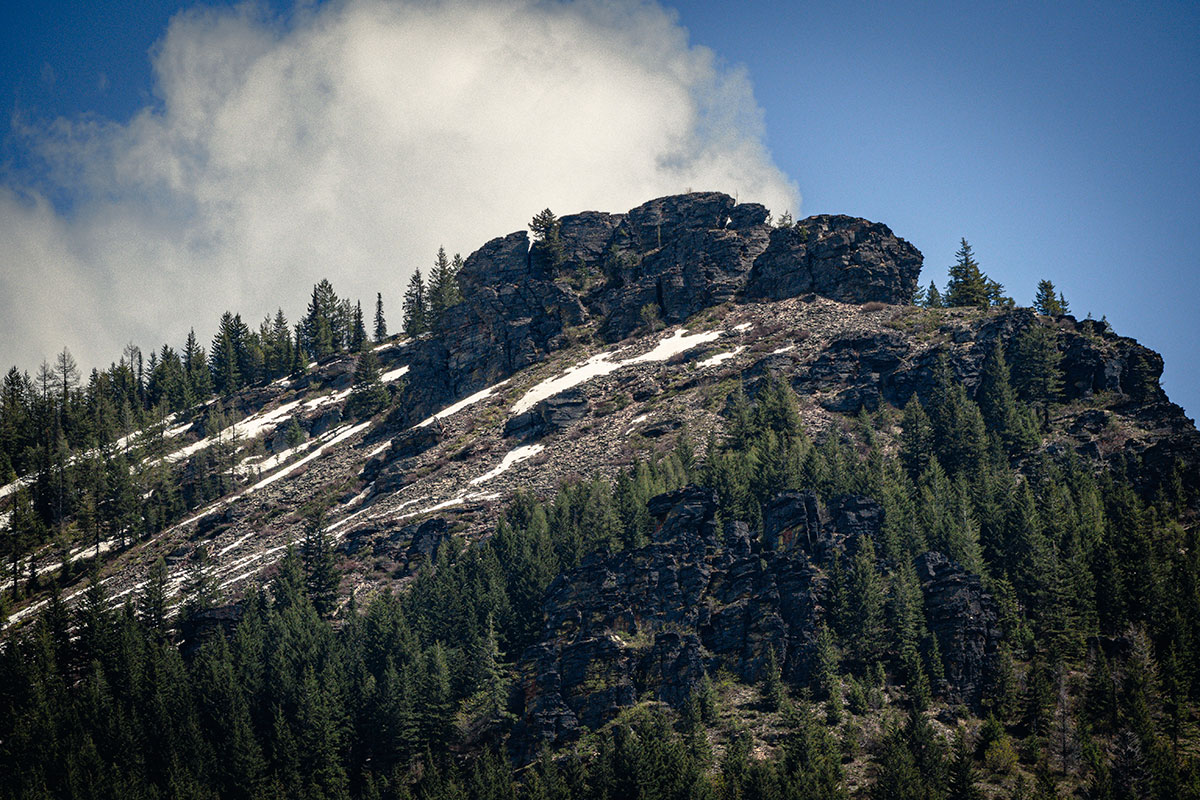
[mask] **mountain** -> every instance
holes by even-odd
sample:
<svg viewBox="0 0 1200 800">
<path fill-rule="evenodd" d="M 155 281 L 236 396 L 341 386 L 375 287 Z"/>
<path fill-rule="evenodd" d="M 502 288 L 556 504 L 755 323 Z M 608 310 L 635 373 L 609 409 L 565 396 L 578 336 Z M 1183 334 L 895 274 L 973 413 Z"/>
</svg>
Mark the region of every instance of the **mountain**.
<svg viewBox="0 0 1200 800">
<path fill-rule="evenodd" d="M 36 751 L 41 736 L 60 743 L 40 769 L 13 772 L 5 791 L 74 795 L 87 776 L 165 786 L 158 754 L 130 763 L 79 703 L 107 702 L 128 727 L 111 740 L 144 743 L 153 717 L 144 707 L 155 668 L 195 691 L 197 763 L 174 767 L 196 791 L 372 796 L 435 791 L 478 777 L 501 797 L 510 765 L 531 797 L 558 779 L 566 796 L 621 795 L 620 760 L 646 784 L 649 740 L 684 743 L 652 757 L 690 776 L 665 794 L 682 797 L 737 785 L 748 797 L 778 791 L 899 792 L 910 772 L 937 797 L 975 770 L 987 774 L 989 795 L 1030 786 L 1166 797 L 1195 792 L 1196 643 L 1200 641 L 1200 566 L 1195 557 L 1200 432 L 1160 389 L 1161 357 L 1099 322 L 1014 307 L 948 308 L 914 305 L 923 256 L 882 224 L 831 214 L 774 225 L 766 208 L 711 192 L 659 198 L 623 214 L 539 215 L 540 225 L 487 242 L 457 272 L 460 300 L 434 317 L 431 332 L 386 340 L 364 354 L 341 354 L 155 421 L 142 431 L 0 488 L 3 521 L 15 532 L 24 496 L 102 456 L 141 474 L 146 508 L 170 494 L 175 512 L 114 530 L 111 538 L 8 551 L 25 590 L 8 611 L 4 674 L 4 759 Z M 46 693 L 61 698 L 55 722 L 30 728 Z M 226 773 L 221 747 L 255 762 Z M 81 744 L 55 725 L 89 730 Z M 59 530 L 86 529 L 82 511 Z M 135 639 L 159 655 L 130 656 Z"/>
</svg>

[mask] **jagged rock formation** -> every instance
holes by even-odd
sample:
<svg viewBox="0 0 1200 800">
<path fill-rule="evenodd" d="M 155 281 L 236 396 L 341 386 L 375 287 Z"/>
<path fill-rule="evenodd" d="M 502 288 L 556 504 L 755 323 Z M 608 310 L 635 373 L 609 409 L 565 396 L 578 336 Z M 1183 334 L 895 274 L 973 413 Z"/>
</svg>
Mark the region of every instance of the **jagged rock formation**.
<svg viewBox="0 0 1200 800">
<path fill-rule="evenodd" d="M 850 303 L 882 302 L 897 304 L 912 301 L 923 259 L 921 253 L 909 243 L 894 236 L 887 226 L 842 215 L 819 215 L 802 220 L 793 226 L 771 230 L 768 246 L 755 261 L 745 291 L 747 298 L 775 300 L 811 293 Z"/>
<path fill-rule="evenodd" d="M 806 679 L 810 652 L 815 643 L 819 585 L 818 573 L 801 553 L 751 552 L 749 547 L 719 547 L 716 522 L 716 495 L 710 490 L 691 487 L 652 499 L 648 508 L 657 521 L 652 545 L 610 556 L 592 555 L 577 569 L 556 579 L 546 594 L 544 636 L 522 657 L 529 673 L 520 691 L 522 722 L 517 739 L 535 750 L 538 743 L 573 737 L 582 726 L 593 730 L 646 693 L 680 708 L 704 674 L 724 666 L 748 679 L 757 678 L 767 647 L 774 647 L 784 660 L 786 675 L 795 680 Z"/>
<path fill-rule="evenodd" d="M 945 668 L 947 686 L 942 688 L 947 697 L 977 707 L 983 693 L 999 644 L 1001 633 L 996 605 L 992 597 L 982 589 L 979 576 L 970 574 L 940 553 L 930 552 L 919 557 L 915 564 L 925 600 L 927 622 L 932 633 L 937 637 Z"/>
<path fill-rule="evenodd" d="M 658 198 L 621 215 L 590 212 L 562 217 L 559 232 L 560 256 L 555 261 L 545 248 L 533 247 L 524 230 L 490 241 L 468 257 L 460 274 L 463 301 L 447 312 L 434 336 L 413 345 L 410 404 L 392 423 L 402 428 L 450 401 L 492 385 L 565 345 L 571 328 L 592 320 L 608 340 L 624 339 L 642 326 L 642 308 L 652 306 L 664 323 L 679 324 L 699 311 L 740 297 L 772 299 L 810 291 L 850 302 L 905 302 L 912 297 L 921 265 L 921 253 L 883 226 L 850 217 L 822 216 L 801 221 L 796 229 L 776 229 L 768 223 L 768 209 L 753 203 L 739 204 L 728 195 L 709 192 Z M 809 226 L 811 240 L 799 241 L 803 227 Z M 577 278 L 578 292 L 568 286 L 571 277 Z"/>
<path fill-rule="evenodd" d="M 527 412 L 513 416 L 505 424 L 504 435 L 524 441 L 533 441 L 549 434 L 563 430 L 576 423 L 587 415 L 590 409 L 590 402 L 585 394 L 578 390 L 567 390 L 537 404 Z"/>
</svg>

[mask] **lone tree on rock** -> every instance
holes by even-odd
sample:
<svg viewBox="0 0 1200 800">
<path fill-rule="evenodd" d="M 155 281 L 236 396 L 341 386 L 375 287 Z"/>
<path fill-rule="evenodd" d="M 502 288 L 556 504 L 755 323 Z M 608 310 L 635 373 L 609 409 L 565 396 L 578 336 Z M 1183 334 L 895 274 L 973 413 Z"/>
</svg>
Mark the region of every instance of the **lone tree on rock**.
<svg viewBox="0 0 1200 800">
<path fill-rule="evenodd" d="M 956 263 L 949 268 L 949 277 L 945 298 L 946 305 L 952 307 L 976 306 L 985 308 L 990 305 L 988 294 L 988 281 L 974 257 L 973 251 L 967 240 L 963 237 L 960 248 L 956 253 Z"/>
<path fill-rule="evenodd" d="M 548 255 L 553 265 L 558 267 L 564 260 L 564 250 L 560 238 L 561 222 L 550 209 L 546 208 L 533 217 L 530 223 L 530 231 L 534 234 L 535 248 Z"/>
<path fill-rule="evenodd" d="M 1061 292 L 1056 293 L 1055 285 L 1049 280 L 1041 280 L 1038 284 L 1034 304 L 1035 310 L 1040 314 L 1050 316 L 1059 316 L 1069 313 L 1069 305 Z"/>
</svg>

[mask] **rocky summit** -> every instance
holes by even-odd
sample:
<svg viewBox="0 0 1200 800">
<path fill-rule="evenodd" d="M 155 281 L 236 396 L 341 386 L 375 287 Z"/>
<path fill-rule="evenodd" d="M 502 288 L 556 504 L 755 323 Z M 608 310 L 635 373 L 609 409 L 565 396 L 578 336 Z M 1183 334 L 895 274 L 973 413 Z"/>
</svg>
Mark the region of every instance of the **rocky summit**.
<svg viewBox="0 0 1200 800">
<path fill-rule="evenodd" d="M 327 702 L 365 704 L 353 723 L 367 729 L 357 776 L 388 768 L 391 781 L 424 781 L 442 753 L 459 769 L 487 751 L 544 775 L 553 753 L 608 758 L 647 708 L 726 759 L 793 759 L 814 741 L 796 715 L 820 702 L 845 743 L 833 772 L 855 793 L 897 768 L 891 747 L 934 718 L 948 741 L 956 725 L 979 737 L 998 782 L 1060 770 L 1077 789 L 1087 780 L 1077 750 L 1052 751 L 1053 730 L 1115 686 L 1133 692 L 1137 669 L 1157 657 L 1177 694 L 1146 701 L 1150 721 L 1185 706 L 1191 672 L 1166 665 L 1176 636 L 1194 635 L 1191 559 L 1200 482 L 1200 432 L 1159 386 L 1162 358 L 1102 322 L 997 303 L 957 308 L 917 301 L 922 254 L 883 224 L 836 214 L 774 224 L 766 208 L 712 192 L 657 198 L 625 213 L 579 212 L 491 240 L 467 257 L 457 275 L 459 297 L 420 335 L 391 337 L 370 349 L 378 375 L 358 369 L 367 355 L 338 353 L 278 379 L 184 411 L 119 442 L 121 457 L 167 474 L 187 493 L 218 469 L 230 489 L 136 535 L 127 529 L 62 548 L 43 546 L 15 565 L 31 586 L 8 611 L 6 641 L 76 613 L 84 647 L 103 608 L 146 608 L 151 587 L 182 621 L 153 634 L 198 662 L 229 657 L 218 639 L 249 660 L 246 642 L 312 600 L 311 624 L 360 644 L 294 678 L 314 698 L 320 683 L 354 673 L 359 684 Z M 1156 738 L 1121 739 L 1124 722 L 1105 716 L 1091 723 L 1113 768 L 1133 775 Z M 294 697 L 266 700 L 228 705 L 251 714 L 246 730 L 276 730 L 288 714 L 320 715 Z M 300 637 L 270 658 L 270 671 L 335 646 Z M 0 494 L 0 512 L 10 519 L 33 476 L 23 476 Z M 353 404 L 365 385 L 383 396 L 377 411 L 361 414 Z M 1025 737 L 1020 765 L 1010 737 Z M 305 541 L 303 566 L 290 544 Z M 253 687 L 270 688 L 246 666 Z"/>
</svg>

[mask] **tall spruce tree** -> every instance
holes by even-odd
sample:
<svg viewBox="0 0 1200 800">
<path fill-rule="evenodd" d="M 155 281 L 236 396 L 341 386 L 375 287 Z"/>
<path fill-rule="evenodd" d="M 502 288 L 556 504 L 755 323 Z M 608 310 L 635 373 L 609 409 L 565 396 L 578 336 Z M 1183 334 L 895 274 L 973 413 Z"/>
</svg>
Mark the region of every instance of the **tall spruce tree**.
<svg viewBox="0 0 1200 800">
<path fill-rule="evenodd" d="M 960 248 L 956 253 L 956 263 L 949 268 L 949 277 L 945 297 L 946 306 L 953 307 L 973 306 L 987 308 L 990 304 L 988 280 L 982 271 L 967 240 L 963 237 Z"/>
<path fill-rule="evenodd" d="M 383 342 L 387 337 L 388 331 L 384 311 L 382 297 L 382 293 L 377 293 L 377 297 L 375 309 L 373 334 L 374 340 L 377 344 Z"/>
<path fill-rule="evenodd" d="M 426 283 L 419 268 L 412 275 L 405 294 L 403 307 L 404 317 L 403 325 L 405 333 L 412 338 L 429 331 L 429 318 L 430 314 Z"/>
<path fill-rule="evenodd" d="M 337 571 L 335 554 L 326 529 L 326 516 L 323 508 L 319 508 L 310 514 L 305 526 L 305 537 L 302 548 L 307 594 L 318 613 L 323 616 L 327 616 L 335 609 L 340 576 Z"/>
<path fill-rule="evenodd" d="M 1069 310 L 1065 300 L 1060 292 L 1056 293 L 1055 285 L 1049 280 L 1041 280 L 1038 284 L 1034 302 L 1034 308 L 1040 314 L 1052 316 L 1067 314 Z"/>
</svg>

